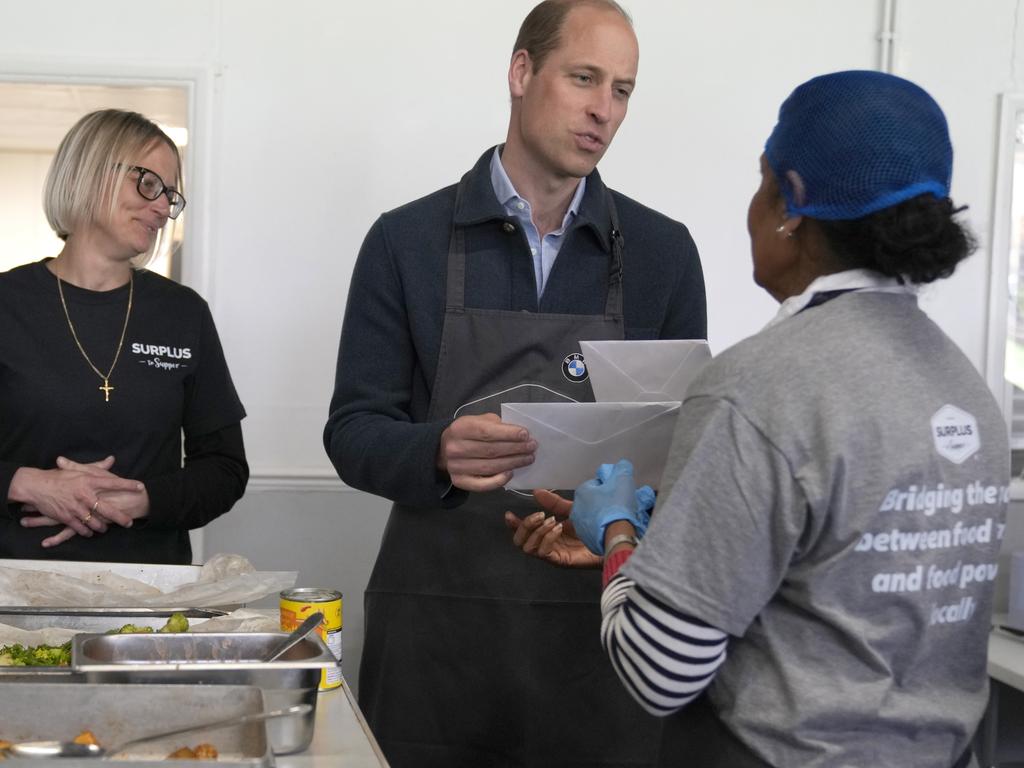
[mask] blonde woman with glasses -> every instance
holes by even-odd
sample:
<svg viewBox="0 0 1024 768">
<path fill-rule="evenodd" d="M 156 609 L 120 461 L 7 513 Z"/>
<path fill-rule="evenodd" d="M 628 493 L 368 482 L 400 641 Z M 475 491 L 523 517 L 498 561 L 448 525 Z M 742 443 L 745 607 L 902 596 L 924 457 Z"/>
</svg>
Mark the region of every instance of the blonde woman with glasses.
<svg viewBox="0 0 1024 768">
<path fill-rule="evenodd" d="M 192 556 L 188 533 L 229 510 L 244 491 L 248 476 L 240 423 L 245 414 L 232 382 L 209 308 L 197 293 L 142 267 L 166 235 L 165 225 L 184 210 L 180 154 L 160 127 L 137 113 L 106 109 L 86 115 L 66 135 L 56 153 L 46 181 L 44 207 L 50 225 L 65 244 L 58 256 L 0 273 L 0 469 L 0 489 L 6 489 L 7 506 L 0 518 L 0 557 L 190 564 Z"/>
</svg>

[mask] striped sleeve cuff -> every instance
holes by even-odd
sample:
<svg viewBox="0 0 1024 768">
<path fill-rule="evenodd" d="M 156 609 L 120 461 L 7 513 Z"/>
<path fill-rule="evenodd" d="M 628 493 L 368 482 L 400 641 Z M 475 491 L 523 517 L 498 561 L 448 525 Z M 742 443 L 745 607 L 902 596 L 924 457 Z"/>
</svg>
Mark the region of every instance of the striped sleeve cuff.
<svg viewBox="0 0 1024 768">
<path fill-rule="evenodd" d="M 726 657 L 727 634 L 696 618 L 685 615 L 662 603 L 624 576 L 616 574 L 609 581 L 602 595 L 602 643 L 620 679 L 633 697 L 646 711 L 657 716 L 666 716 L 678 710 L 697 697 L 710 683 Z"/>
</svg>

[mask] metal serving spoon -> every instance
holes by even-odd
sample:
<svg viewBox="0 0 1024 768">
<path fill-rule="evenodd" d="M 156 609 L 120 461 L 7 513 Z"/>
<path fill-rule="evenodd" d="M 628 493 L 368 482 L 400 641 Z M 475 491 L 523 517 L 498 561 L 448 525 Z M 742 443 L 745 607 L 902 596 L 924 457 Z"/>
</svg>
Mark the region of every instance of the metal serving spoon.
<svg viewBox="0 0 1024 768">
<path fill-rule="evenodd" d="M 107 748 L 92 744 L 80 744 L 72 742 L 51 740 L 14 743 L 5 751 L 12 756 L 32 758 L 75 757 L 101 757 L 113 755 L 135 745 L 196 731 L 207 730 L 289 716 L 297 716 L 309 713 L 312 709 L 312 705 L 304 703 L 284 709 L 233 717 L 209 723 L 198 724 L 135 738 Z"/>
<path fill-rule="evenodd" d="M 314 631 L 324 621 L 324 614 L 319 611 L 313 613 L 309 616 L 278 645 L 265 655 L 263 662 L 265 663 L 274 661 L 285 653 Z"/>
</svg>

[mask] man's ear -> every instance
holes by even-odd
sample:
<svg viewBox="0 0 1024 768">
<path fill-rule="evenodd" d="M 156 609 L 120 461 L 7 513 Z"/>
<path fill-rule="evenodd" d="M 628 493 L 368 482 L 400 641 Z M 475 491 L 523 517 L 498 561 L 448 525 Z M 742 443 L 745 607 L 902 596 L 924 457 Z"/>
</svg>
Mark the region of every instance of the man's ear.
<svg viewBox="0 0 1024 768">
<path fill-rule="evenodd" d="M 513 99 L 520 98 L 524 95 L 528 83 L 532 76 L 533 70 L 532 61 L 528 52 L 524 49 L 519 49 L 513 55 L 510 64 L 508 76 L 510 95 Z"/>
</svg>

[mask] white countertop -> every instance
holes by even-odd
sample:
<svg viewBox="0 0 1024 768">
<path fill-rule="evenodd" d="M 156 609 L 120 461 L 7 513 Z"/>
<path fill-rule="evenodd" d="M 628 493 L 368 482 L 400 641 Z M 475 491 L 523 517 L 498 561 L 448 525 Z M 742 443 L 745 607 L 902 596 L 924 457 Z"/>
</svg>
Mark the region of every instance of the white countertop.
<svg viewBox="0 0 1024 768">
<path fill-rule="evenodd" d="M 276 765 L 280 768 L 335 768 L 340 765 L 350 768 L 387 768 L 388 764 L 370 731 L 347 686 L 344 682 L 340 688 L 320 693 L 316 709 L 314 737 L 310 747 L 306 751 L 292 755 L 281 755 L 276 757 Z"/>
</svg>

